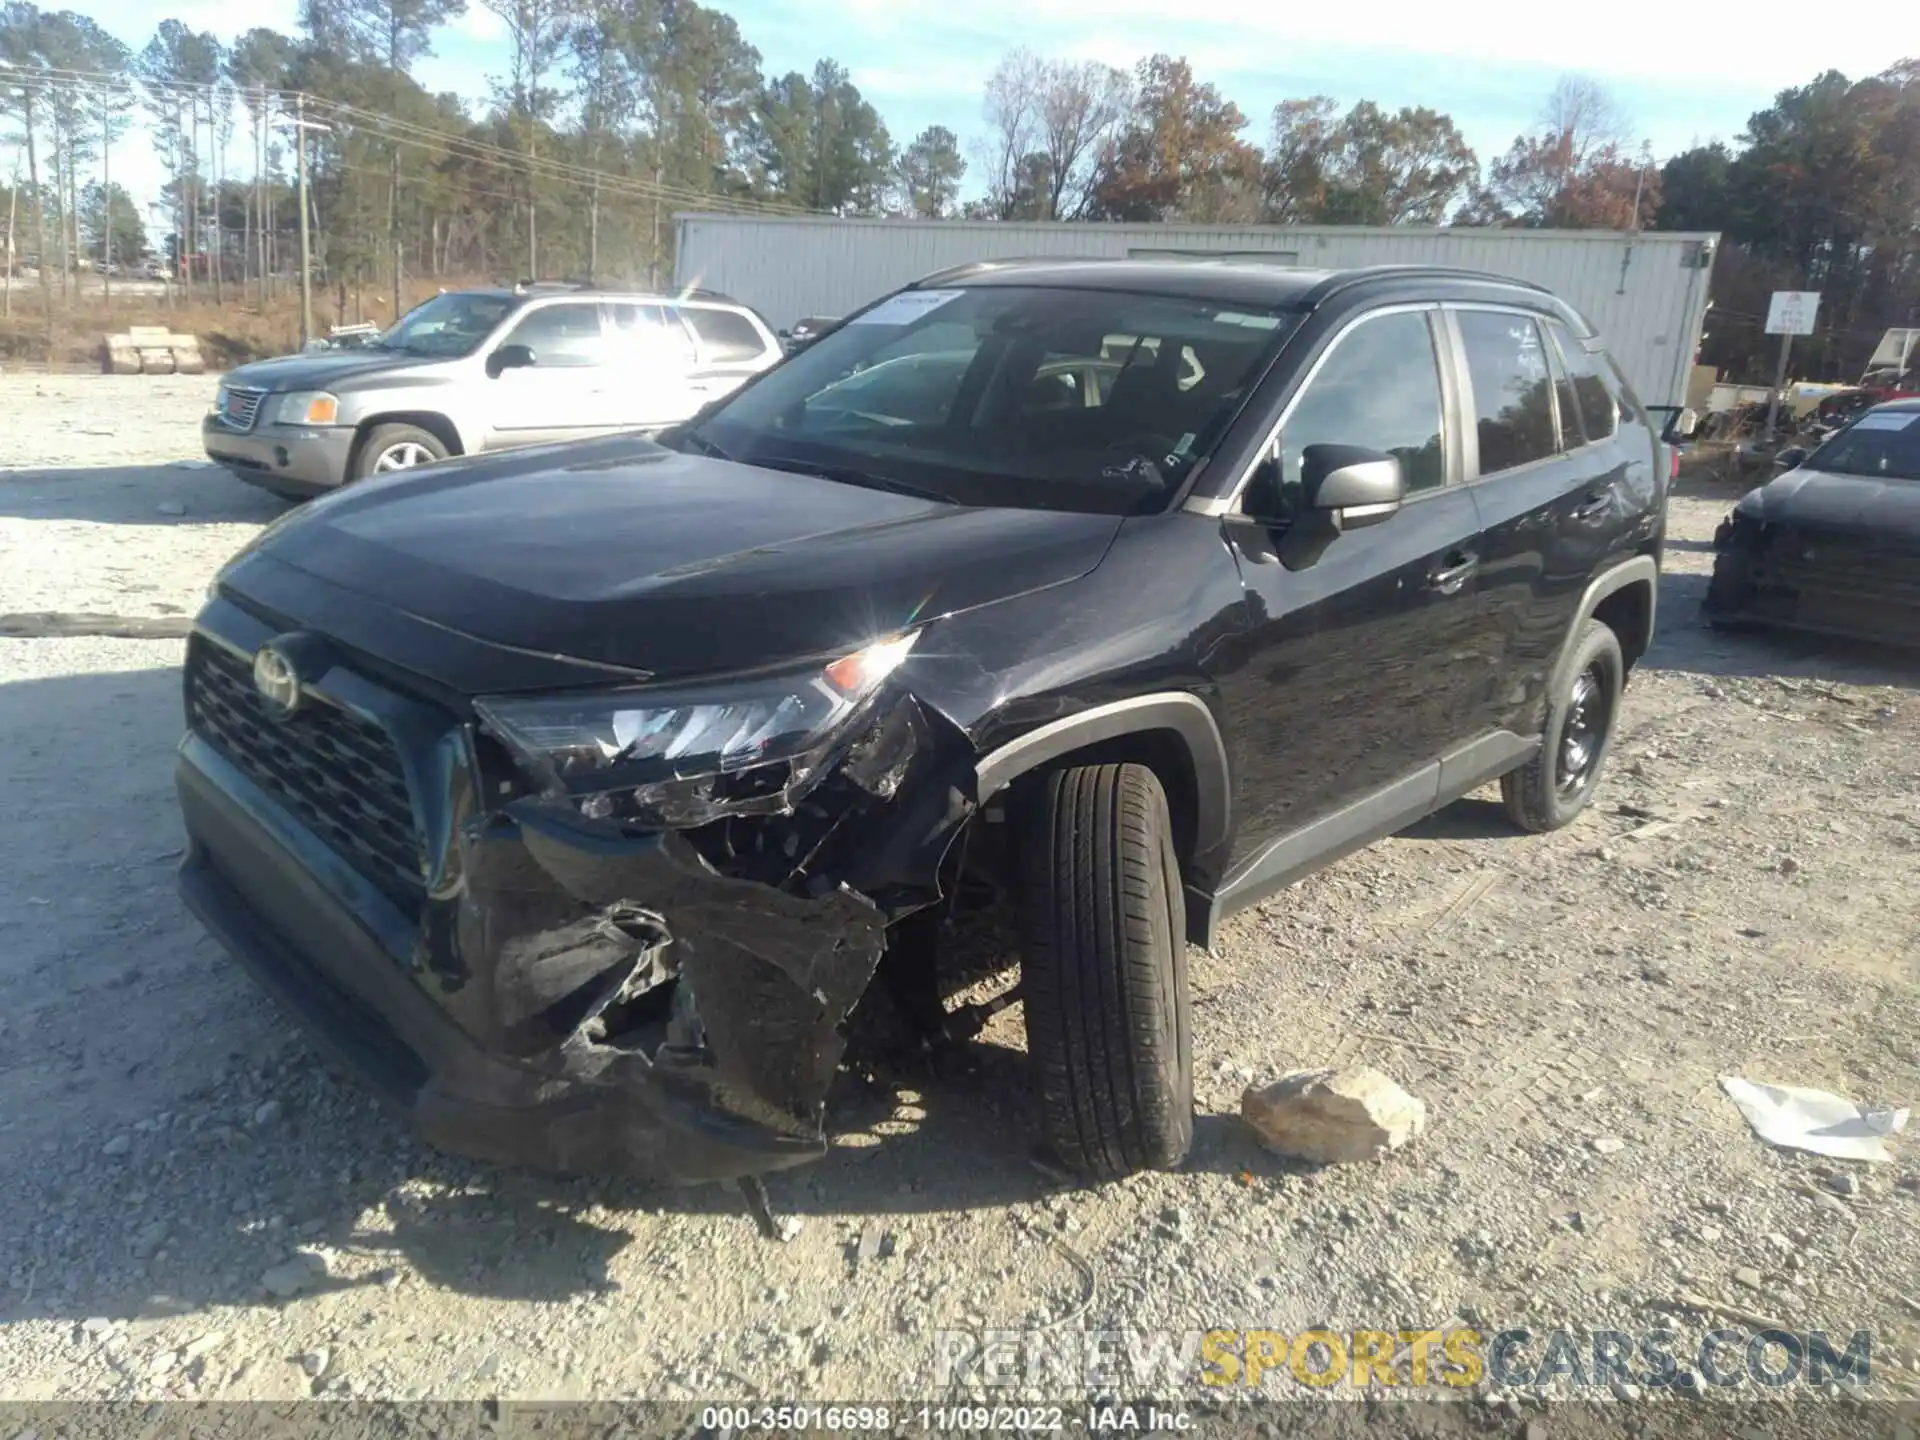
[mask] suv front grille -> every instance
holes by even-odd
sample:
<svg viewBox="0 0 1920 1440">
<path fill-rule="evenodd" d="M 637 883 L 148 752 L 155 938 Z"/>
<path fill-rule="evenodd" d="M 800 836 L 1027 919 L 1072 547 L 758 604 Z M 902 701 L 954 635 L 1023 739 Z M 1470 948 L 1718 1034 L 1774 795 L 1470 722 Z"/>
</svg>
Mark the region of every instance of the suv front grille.
<svg viewBox="0 0 1920 1440">
<path fill-rule="evenodd" d="M 188 718 L 191 729 L 276 800 L 386 895 L 410 910 L 418 908 L 425 892 L 423 847 L 397 751 L 387 731 L 317 696 L 285 720 L 273 718 L 256 690 L 246 661 L 197 635 L 189 643 L 185 674 Z"/>
<path fill-rule="evenodd" d="M 253 428 L 265 395 L 264 391 L 245 388 L 221 387 L 219 413 L 223 425 L 237 431 L 249 431 Z"/>
</svg>

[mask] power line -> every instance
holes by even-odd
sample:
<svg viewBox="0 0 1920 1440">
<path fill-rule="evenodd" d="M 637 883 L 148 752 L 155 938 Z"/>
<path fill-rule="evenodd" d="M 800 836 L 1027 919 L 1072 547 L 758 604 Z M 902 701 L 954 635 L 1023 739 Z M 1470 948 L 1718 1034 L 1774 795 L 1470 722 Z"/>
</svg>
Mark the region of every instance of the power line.
<svg viewBox="0 0 1920 1440">
<path fill-rule="evenodd" d="M 7 68 L 14 74 L 34 77 L 51 88 L 87 89 L 136 87 L 161 95 L 226 104 L 238 98 L 251 115 L 258 97 L 266 97 L 269 110 L 288 113 L 302 99 L 313 112 L 336 117 L 359 128 L 378 128 L 397 143 L 411 143 L 417 148 L 472 152 L 460 158 L 506 161 L 535 177 L 599 187 L 603 193 L 674 204 L 696 204 L 737 213 L 817 214 L 822 212 L 785 201 L 730 195 L 633 177 L 544 156 L 532 156 L 467 135 L 409 121 L 310 94 L 227 83 L 177 80 L 134 73 L 118 75 L 57 67 Z"/>
</svg>

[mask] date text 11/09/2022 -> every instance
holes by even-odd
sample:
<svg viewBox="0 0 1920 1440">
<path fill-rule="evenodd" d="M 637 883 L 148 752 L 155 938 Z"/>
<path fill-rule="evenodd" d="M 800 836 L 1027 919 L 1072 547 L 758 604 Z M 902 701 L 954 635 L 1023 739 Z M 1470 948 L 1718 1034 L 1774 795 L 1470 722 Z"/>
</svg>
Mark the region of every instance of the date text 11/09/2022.
<svg viewBox="0 0 1920 1440">
<path fill-rule="evenodd" d="M 1192 1417 L 1183 1409 L 1145 1405 L 1088 1406 L 1082 1412 L 1059 1405 L 1000 1405 L 970 1404 L 909 1406 L 804 1405 L 708 1406 L 701 1415 L 702 1429 L 711 1432 L 886 1431 L 902 1425 L 938 1433 L 1061 1431 L 1070 1427 L 1096 1433 L 1137 1431 L 1182 1432 L 1192 1429 Z"/>
</svg>

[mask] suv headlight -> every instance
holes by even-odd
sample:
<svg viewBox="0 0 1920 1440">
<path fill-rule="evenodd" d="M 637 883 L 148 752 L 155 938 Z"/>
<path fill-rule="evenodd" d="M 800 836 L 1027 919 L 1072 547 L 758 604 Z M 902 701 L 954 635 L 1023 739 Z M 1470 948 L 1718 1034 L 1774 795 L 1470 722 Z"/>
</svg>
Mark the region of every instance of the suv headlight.
<svg viewBox="0 0 1920 1440">
<path fill-rule="evenodd" d="M 335 395 L 322 391 L 310 392 L 291 392 L 280 396 L 275 416 L 278 423 L 294 424 L 330 425 L 336 422 L 340 403 Z"/>
<path fill-rule="evenodd" d="M 913 650 L 918 631 L 874 643 L 817 669 L 678 689 L 660 687 L 572 692 L 563 695 L 490 697 L 473 702 L 481 721 L 549 791 L 572 798 L 585 816 L 687 827 L 729 814 L 780 813 L 819 777 L 826 761 L 849 739 L 886 680 Z"/>
</svg>

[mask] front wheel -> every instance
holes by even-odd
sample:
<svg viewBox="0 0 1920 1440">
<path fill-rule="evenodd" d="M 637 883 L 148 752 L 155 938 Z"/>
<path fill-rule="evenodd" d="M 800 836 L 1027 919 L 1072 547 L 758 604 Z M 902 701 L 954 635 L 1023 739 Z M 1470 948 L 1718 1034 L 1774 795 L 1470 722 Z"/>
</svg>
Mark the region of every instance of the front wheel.
<svg viewBox="0 0 1920 1440">
<path fill-rule="evenodd" d="M 1022 985 L 1028 1044 L 1044 1137 L 1057 1159 L 1089 1179 L 1108 1180 L 1180 1164 L 1192 1143 L 1193 1090 L 1183 890 L 1164 791 L 1151 769 L 1137 764 L 1105 764 L 1057 770 L 1037 782 L 1024 815 L 1019 847 L 1026 927 Z"/>
<path fill-rule="evenodd" d="M 413 468 L 447 458 L 449 450 L 438 437 L 419 427 L 403 423 L 377 426 L 362 444 L 355 459 L 352 478 L 358 480 L 377 474 Z"/>
<path fill-rule="evenodd" d="M 1579 630 L 1560 690 L 1551 697 L 1540 751 L 1529 763 L 1501 778 L 1503 805 L 1510 819 L 1526 831 L 1541 833 L 1562 828 L 1578 816 L 1590 802 L 1614 739 L 1625 679 L 1624 661 L 1615 632 L 1602 621 L 1588 618 Z"/>
</svg>

